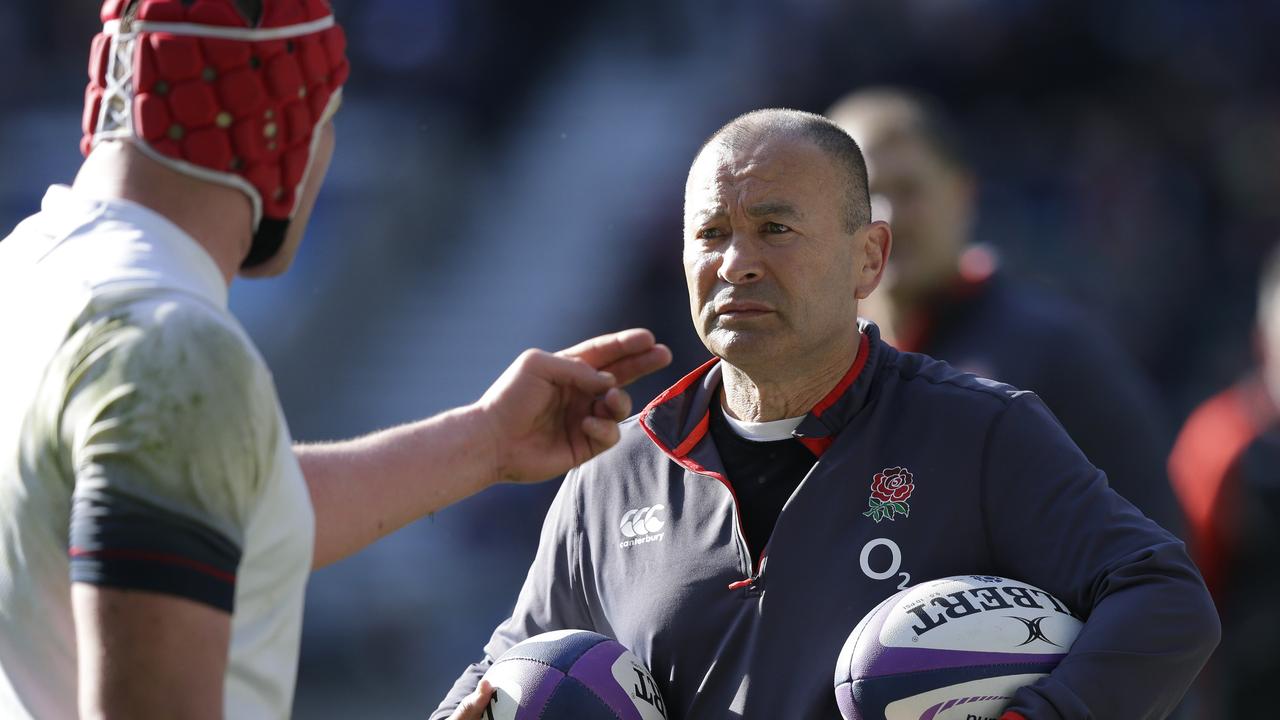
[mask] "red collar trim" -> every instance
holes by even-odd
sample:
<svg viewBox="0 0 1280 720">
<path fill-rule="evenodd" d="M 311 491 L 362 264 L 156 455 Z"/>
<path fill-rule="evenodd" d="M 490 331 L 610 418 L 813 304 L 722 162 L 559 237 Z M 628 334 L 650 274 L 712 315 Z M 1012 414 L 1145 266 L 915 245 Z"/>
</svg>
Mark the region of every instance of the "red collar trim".
<svg viewBox="0 0 1280 720">
<path fill-rule="evenodd" d="M 648 420 L 654 410 L 672 399 L 684 393 L 702 378 L 720 360 L 716 356 L 709 360 L 682 378 L 675 384 L 660 394 L 647 404 L 640 415 L 639 424 L 648 437 L 666 454 L 678 460 L 688 454 L 707 431 L 709 418 L 706 414 L 690 434 L 672 450 L 659 438 L 650 426 Z"/>
<path fill-rule="evenodd" d="M 852 365 L 840 382 L 820 401 L 810 411 L 815 417 L 819 417 L 842 397 L 859 376 L 869 357 L 870 340 L 866 333 L 860 333 L 860 342 L 858 350 Z"/>
<path fill-rule="evenodd" d="M 647 404 L 641 413 L 639 425 L 652 441 L 666 454 L 682 464 L 685 458 L 707 433 L 709 424 L 709 414 L 705 413 L 690 433 L 673 448 L 664 443 L 650 426 L 648 420 L 654 409 L 683 394 L 702 379 L 715 364 L 720 362 L 719 358 L 712 358 L 682 378 Z M 861 333 L 859 348 L 851 367 L 831 391 L 811 409 L 810 414 L 818 418 L 843 397 L 860 375 L 870 357 L 870 337 L 865 333 Z M 831 438 L 801 439 L 818 456 L 830 445 Z M 719 401 L 717 395 L 710 402 Z"/>
</svg>

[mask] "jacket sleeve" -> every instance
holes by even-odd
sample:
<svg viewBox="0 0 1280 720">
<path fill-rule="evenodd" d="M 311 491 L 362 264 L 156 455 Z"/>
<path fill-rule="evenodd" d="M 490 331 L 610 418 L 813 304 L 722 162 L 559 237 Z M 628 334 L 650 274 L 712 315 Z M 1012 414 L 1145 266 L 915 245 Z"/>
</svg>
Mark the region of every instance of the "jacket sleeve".
<svg viewBox="0 0 1280 720">
<path fill-rule="evenodd" d="M 1069 352 L 1057 351 L 1048 353 L 1041 364 L 1043 383 L 1031 387 L 1045 402 L 1092 464 L 1106 473 L 1113 489 L 1153 520 L 1179 537 L 1183 537 L 1185 521 L 1170 484 L 1166 462 L 1172 443 L 1172 437 L 1154 389 L 1138 367 L 1112 340 L 1101 333 L 1082 328 L 1074 332 L 1068 330 L 1057 341 L 1071 347 Z"/>
<path fill-rule="evenodd" d="M 430 720 L 443 720 L 449 717 L 465 697 L 473 691 L 493 661 L 518 642 L 541 633 L 561 629 L 594 629 L 583 591 L 583 570 L 581 562 L 579 507 L 577 499 L 579 480 L 576 468 L 566 476 L 545 518 L 538 549 L 511 616 L 497 627 L 484 649 L 483 659 L 469 665 L 433 714 Z"/>
<path fill-rule="evenodd" d="M 1051 674 L 1018 691 L 1008 709 L 1030 720 L 1083 720 L 1097 718 L 1162 719 L 1173 710 L 1220 640 L 1219 619 L 1203 582 L 1182 543 L 1109 488 L 1105 475 L 1090 464 L 1037 396 L 1017 392 L 991 426 L 984 451 L 983 505 L 989 545 L 997 572 L 1037 585 L 1063 600 L 1086 621 L 1069 653 Z"/>
</svg>

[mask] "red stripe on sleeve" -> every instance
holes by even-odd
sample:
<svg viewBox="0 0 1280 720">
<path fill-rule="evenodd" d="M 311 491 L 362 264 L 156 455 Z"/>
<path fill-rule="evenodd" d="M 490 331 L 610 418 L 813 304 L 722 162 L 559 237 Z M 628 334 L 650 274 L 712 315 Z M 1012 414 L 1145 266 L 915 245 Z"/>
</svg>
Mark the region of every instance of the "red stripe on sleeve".
<svg viewBox="0 0 1280 720">
<path fill-rule="evenodd" d="M 140 550 L 120 549 L 86 550 L 73 546 L 68 551 L 72 558 L 83 557 L 107 559 L 135 560 L 140 561 L 174 565 L 188 568 L 230 584 L 234 584 L 236 580 L 235 574 L 227 572 L 207 564 L 181 556 Z"/>
</svg>

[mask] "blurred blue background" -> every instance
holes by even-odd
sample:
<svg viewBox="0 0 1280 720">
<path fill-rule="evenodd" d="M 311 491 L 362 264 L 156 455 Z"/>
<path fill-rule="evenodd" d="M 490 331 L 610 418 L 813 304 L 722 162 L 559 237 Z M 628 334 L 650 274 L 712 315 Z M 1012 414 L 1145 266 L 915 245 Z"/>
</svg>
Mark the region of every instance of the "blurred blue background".
<svg viewBox="0 0 1280 720">
<path fill-rule="evenodd" d="M 297 440 L 339 439 L 473 401 L 523 347 L 557 348 L 598 332 L 636 325 L 652 327 L 676 352 L 674 367 L 636 388 L 637 406 L 707 357 L 690 328 L 679 259 L 683 173 L 702 139 L 731 116 L 764 105 L 822 111 L 845 92 L 866 84 L 900 83 L 933 93 L 954 113 L 983 179 L 978 237 L 1000 249 L 1006 267 L 1073 298 L 1122 340 L 1161 390 L 1171 432 L 1196 403 L 1237 377 L 1249 363 L 1256 265 L 1280 233 L 1280 81 L 1273 42 L 1280 31 L 1280 4 L 1270 0 L 1134 0 L 1124 3 L 1071 0 L 830 0 L 503 3 L 492 0 L 338 0 L 334 5 L 349 34 L 353 72 L 338 121 L 339 150 L 298 263 L 282 279 L 235 283 L 232 305 L 269 360 Z M 512 606 L 555 483 L 534 487 L 501 486 L 416 524 L 347 561 L 315 574 L 309 592 L 295 715 L 308 718 L 425 717 Z M 74 177 L 88 41 L 97 28 L 96 2 L 8 0 L 0 10 L 0 158 L 0 223 L 6 230 L 37 208 L 45 187 Z"/>
</svg>

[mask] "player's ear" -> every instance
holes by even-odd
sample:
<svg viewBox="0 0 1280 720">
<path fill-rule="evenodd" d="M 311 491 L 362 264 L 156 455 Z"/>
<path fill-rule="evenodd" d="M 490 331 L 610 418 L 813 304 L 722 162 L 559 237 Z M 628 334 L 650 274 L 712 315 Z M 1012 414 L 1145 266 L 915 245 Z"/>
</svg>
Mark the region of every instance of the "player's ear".
<svg viewBox="0 0 1280 720">
<path fill-rule="evenodd" d="M 868 297 L 880 283 L 891 251 L 892 235 L 889 225 L 883 221 L 875 221 L 863 226 L 854 234 L 855 252 L 855 296 L 860 300 Z"/>
</svg>

